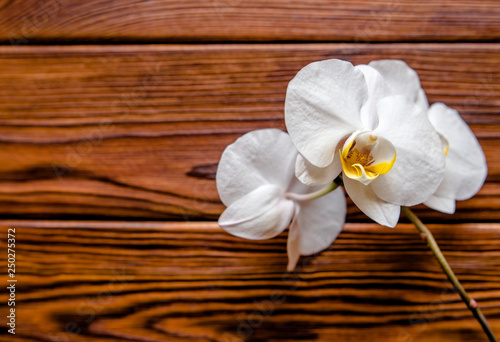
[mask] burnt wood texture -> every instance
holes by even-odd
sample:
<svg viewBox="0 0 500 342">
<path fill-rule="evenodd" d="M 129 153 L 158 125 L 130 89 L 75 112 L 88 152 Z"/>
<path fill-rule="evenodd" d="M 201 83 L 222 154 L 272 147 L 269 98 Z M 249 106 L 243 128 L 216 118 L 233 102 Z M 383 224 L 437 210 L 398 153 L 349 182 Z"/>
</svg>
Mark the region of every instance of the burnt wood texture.
<svg viewBox="0 0 500 342">
<path fill-rule="evenodd" d="M 459 204 L 457 215 L 445 215 L 421 208 L 420 212 L 424 218 L 436 221 L 494 221 L 500 219 L 500 157 L 498 153 L 500 117 L 497 112 L 500 94 L 499 44 L 409 44 L 387 45 L 383 44 L 245 45 L 106 46 L 20 47 L 0 47 L 0 171 L 0 211 L 5 217 L 101 219 L 119 218 L 152 219 L 216 219 L 223 209 L 219 201 L 214 180 L 217 163 L 224 148 L 245 132 L 258 128 L 275 127 L 284 129 L 283 106 L 287 84 L 301 67 L 313 61 L 330 58 L 347 59 L 357 64 L 385 58 L 403 59 L 419 73 L 430 102 L 443 102 L 459 110 L 479 138 L 488 159 L 489 173 L 487 183 L 477 196 Z M 366 221 L 365 217 L 351 204 L 349 220 Z"/>
<path fill-rule="evenodd" d="M 173 42 L 235 42 L 299 41 L 314 42 L 348 41 L 361 42 L 484 41 L 498 41 L 500 34 L 500 11 L 497 0 L 460 1 L 452 0 L 359 0 L 355 1 L 333 0 L 290 1 L 286 0 L 206 0 L 189 0 L 185 1 L 165 0 L 140 1 L 136 0 L 48 0 L 44 1 L 32 0 L 15 1 L 11 0 L 0 0 L 0 41 L 18 45 L 37 43 L 72 42 L 154 42 L 158 43 Z"/>
<path fill-rule="evenodd" d="M 411 225 L 402 223 L 392 230 L 372 223 L 348 200 L 348 223 L 336 242 L 325 253 L 301 259 L 295 273 L 286 273 L 286 232 L 271 241 L 247 241 L 227 235 L 215 222 L 224 208 L 219 200 L 214 181 L 218 161 L 224 148 L 246 132 L 260 128 L 284 128 L 283 106 L 287 84 L 306 63 L 337 57 L 358 64 L 385 58 L 402 59 L 417 71 L 430 102 L 442 102 L 458 110 L 477 136 L 486 154 L 489 170 L 486 184 L 474 198 L 458 203 L 455 215 L 439 214 L 420 205 L 414 209 L 432 231 L 465 288 L 478 301 L 495 332 L 500 337 L 500 9 L 499 1 L 403 0 L 310 1 L 256 0 L 161 1 L 113 0 L 0 0 L 0 229 L 1 263 L 8 265 L 8 228 L 16 228 L 16 335 L 8 334 L 8 290 L 0 293 L 0 341 L 47 342 L 189 341 L 208 342 L 339 341 L 408 342 L 487 341 L 480 327 L 468 311 Z M 6 267 L 0 281 L 8 286 Z"/>
<path fill-rule="evenodd" d="M 17 243 L 18 328 L 15 338 L 0 334 L 0 341 L 211 341 L 216 342 L 251 341 L 414 341 L 434 342 L 453 341 L 486 341 L 479 325 L 454 291 L 427 248 L 410 224 L 400 224 L 393 230 L 373 224 L 348 224 L 331 248 L 317 256 L 302 258 L 295 273 L 286 273 L 286 233 L 267 241 L 245 241 L 226 234 L 214 223 L 155 223 L 135 222 L 121 223 L 73 221 L 65 222 L 42 222 L 2 221 L 0 231 L 15 226 Z M 496 333 L 500 334 L 500 226 L 496 224 L 456 224 L 453 229 L 442 225 L 430 225 L 447 258 L 468 291 L 478 301 Z M 7 317 L 8 306 L 1 305 L 0 316 Z"/>
</svg>

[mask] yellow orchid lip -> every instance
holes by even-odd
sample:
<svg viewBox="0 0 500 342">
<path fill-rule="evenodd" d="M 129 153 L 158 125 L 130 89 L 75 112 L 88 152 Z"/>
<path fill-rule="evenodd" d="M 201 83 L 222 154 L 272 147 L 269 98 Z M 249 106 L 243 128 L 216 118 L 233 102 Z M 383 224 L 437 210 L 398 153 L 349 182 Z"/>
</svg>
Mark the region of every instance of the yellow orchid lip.
<svg viewBox="0 0 500 342">
<path fill-rule="evenodd" d="M 344 173 L 347 177 L 354 179 L 366 185 L 375 179 L 380 175 L 388 173 L 395 163 L 397 154 L 395 149 L 390 141 L 382 137 L 378 137 L 374 132 L 366 131 L 356 131 L 347 139 L 339 153 Z"/>
</svg>

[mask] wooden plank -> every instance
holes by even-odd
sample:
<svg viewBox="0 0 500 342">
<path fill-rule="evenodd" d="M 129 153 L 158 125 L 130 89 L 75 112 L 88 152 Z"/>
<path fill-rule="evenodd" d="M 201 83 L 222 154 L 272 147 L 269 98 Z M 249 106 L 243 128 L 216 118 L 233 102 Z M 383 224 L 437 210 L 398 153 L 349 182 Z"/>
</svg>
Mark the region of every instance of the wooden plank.
<svg viewBox="0 0 500 342">
<path fill-rule="evenodd" d="M 267 241 L 245 241 L 226 234 L 213 223 L 77 222 L 1 221 L 2 247 L 6 250 L 7 227 L 15 228 L 16 250 L 16 341 L 214 341 L 416 341 L 436 342 L 457 341 L 486 341 L 480 327 L 450 285 L 413 227 L 403 224 L 391 229 L 372 224 L 348 224 L 329 250 L 317 256 L 302 258 L 295 273 L 286 273 L 286 233 Z M 500 336 L 500 224 L 457 224 L 452 227 L 439 225 L 430 226 L 450 263 L 468 292 L 478 301 L 496 334 Z M 13 341 L 5 326 L 1 330 L 0 341 Z M 0 316 L 7 317 L 8 305 L 0 305 Z M 0 253 L 1 260 L 6 264 L 6 253 Z M 6 292 L 2 291 L 2 303 L 7 301 Z"/>
<path fill-rule="evenodd" d="M 451 0 L 425 0 L 416 2 L 409 0 L 362 0 L 354 1 L 332 0 L 318 0 L 303 2 L 279 0 L 268 1 L 254 0 L 245 1 L 235 0 L 141 1 L 135 0 L 113 1 L 90 0 L 84 2 L 76 0 L 52 0 L 42 1 L 34 0 L 16 1 L 2 0 L 0 4 L 0 41 L 17 45 L 32 44 L 42 42 L 108 42 L 112 41 L 147 42 L 268 41 L 321 41 L 325 42 L 342 41 L 361 42 L 378 41 L 475 41 L 498 40 L 500 33 L 500 8 L 496 0 L 461 1 Z"/>
<path fill-rule="evenodd" d="M 125 46 L 0 47 L 0 197 L 0 214 L 7 218 L 119 218 L 192 220 L 197 219 L 216 219 L 222 210 L 213 179 L 217 163 L 224 148 L 242 134 L 253 129 L 271 127 L 284 128 L 282 108 L 287 84 L 300 68 L 312 61 L 333 58 L 347 59 L 356 64 L 384 58 L 403 59 L 418 71 L 431 102 L 441 101 L 459 110 L 478 136 L 487 156 L 489 167 L 488 182 L 474 199 L 459 203 L 457 214 L 451 216 L 420 209 L 423 218 L 433 221 L 495 221 L 500 219 L 500 157 L 498 153 L 500 142 L 500 44 L 494 44 L 358 44 L 315 44 L 309 45 L 223 45 L 189 46 L 185 45 Z M 348 220 L 362 221 L 367 219 L 350 205 Z"/>
</svg>

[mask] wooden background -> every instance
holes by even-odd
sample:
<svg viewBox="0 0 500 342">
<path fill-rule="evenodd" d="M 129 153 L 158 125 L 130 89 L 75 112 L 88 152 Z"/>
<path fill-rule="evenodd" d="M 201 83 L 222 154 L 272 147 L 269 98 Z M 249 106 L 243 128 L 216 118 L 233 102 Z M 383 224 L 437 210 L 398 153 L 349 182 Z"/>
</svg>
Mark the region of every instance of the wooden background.
<svg viewBox="0 0 500 342">
<path fill-rule="evenodd" d="M 229 236 L 214 223 L 222 211 L 213 176 L 223 149 L 246 131 L 268 127 L 283 128 L 283 103 L 287 84 L 300 68 L 312 61 L 338 57 L 357 64 L 383 58 L 403 59 L 418 72 L 430 102 L 443 102 L 459 111 L 481 141 L 490 169 L 485 186 L 474 199 L 458 203 L 456 215 L 444 215 L 419 206 L 415 210 L 430 226 L 465 288 L 478 300 L 498 336 L 500 332 L 500 57 L 500 3 L 496 1 L 340 1 L 230 0 L 196 1 L 0 0 L 0 222 L 4 283 L 7 279 L 6 254 L 7 227 L 16 227 L 17 311 L 16 336 L 10 335 L 0 319 L 0 341 L 360 341 L 487 341 L 476 321 L 470 315 L 411 226 L 403 223 L 393 230 L 373 224 L 349 202 L 348 226 L 327 252 L 302 260 L 296 273 L 286 274 L 286 233 L 271 241 L 251 242 Z M 0 318 L 8 313 L 6 289 L 0 295 Z"/>
</svg>

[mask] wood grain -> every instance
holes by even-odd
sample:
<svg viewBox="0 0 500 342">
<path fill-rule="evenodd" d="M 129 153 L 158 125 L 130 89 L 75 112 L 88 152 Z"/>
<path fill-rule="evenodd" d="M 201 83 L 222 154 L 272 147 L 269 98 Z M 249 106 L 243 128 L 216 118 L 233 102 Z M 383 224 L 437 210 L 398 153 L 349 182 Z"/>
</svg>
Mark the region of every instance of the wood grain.
<svg viewBox="0 0 500 342">
<path fill-rule="evenodd" d="M 287 83 L 306 63 L 329 58 L 343 58 L 356 64 L 384 58 L 403 59 L 416 69 L 431 102 L 443 102 L 459 110 L 479 138 L 488 159 L 489 172 L 486 184 L 474 199 L 458 203 L 458 212 L 450 217 L 418 206 L 415 210 L 432 231 L 465 288 L 479 302 L 496 335 L 500 337 L 500 24 L 500 7 L 497 0 L 460 1 L 452 0 L 323 0 L 301 1 L 184 0 L 87 0 L 0 0 L 0 69 L 0 218 L 0 231 L 0 261 L 7 266 L 7 228 L 16 228 L 16 336 L 7 333 L 8 291 L 0 291 L 0 341 L 47 342 L 189 341 L 208 342 L 338 341 L 409 342 L 487 341 L 479 325 L 472 317 L 411 225 L 401 223 L 394 230 L 373 224 L 348 201 L 348 222 L 337 241 L 325 253 L 301 259 L 295 273 L 286 273 L 286 232 L 271 241 L 247 241 L 230 236 L 213 222 L 224 209 L 218 198 L 214 179 L 217 163 L 224 148 L 248 130 L 271 127 L 283 129 L 283 104 Z M 8 286 L 8 273 L 0 275 Z M 179 220 L 162 224 L 154 220 Z"/>
<path fill-rule="evenodd" d="M 446 280 L 432 256 L 412 226 L 403 224 L 391 229 L 371 224 L 348 224 L 329 250 L 317 256 L 302 258 L 295 273 L 286 273 L 286 233 L 267 241 L 245 241 L 226 234 L 213 223 L 190 223 L 1 221 L 2 248 L 5 248 L 7 227 L 16 228 L 16 304 L 17 320 L 15 341 L 230 341 L 416 341 L 486 341 L 480 327 Z M 457 224 L 452 227 L 439 225 L 430 226 L 450 263 L 470 294 L 477 299 L 495 332 L 500 335 L 500 224 Z M 2 324 L 0 331 L 0 341 L 13 341 Z M 5 318 L 8 306 L 0 305 L 0 316 Z M 6 262 L 6 253 L 0 253 L 1 262 Z M 2 303 L 7 295 L 2 291 Z"/>
<path fill-rule="evenodd" d="M 268 1 L 254 0 L 211 0 L 207 1 L 191 0 L 186 1 L 162 0 L 145 1 L 131 0 L 113 1 L 91 0 L 87 1 L 69 0 L 28 0 L 20 1 L 2 0 L 0 4 L 0 41 L 16 45 L 64 42 L 155 42 L 159 43 L 172 42 L 272 41 L 372 42 L 433 41 L 497 41 L 500 34 L 500 8 L 496 0 L 461 1 L 449 0 L 425 0 L 416 2 L 409 0 L 362 0 L 354 1 L 332 0 L 295 1 L 277 0 Z"/>
<path fill-rule="evenodd" d="M 488 159 L 489 171 L 487 182 L 478 195 L 471 200 L 459 203 L 457 214 L 450 216 L 419 209 L 424 218 L 433 221 L 494 221 L 500 219 L 500 129 L 500 44 L 380 44 L 374 45 L 320 44 L 316 45 L 232 45 L 88 46 L 0 48 L 0 193 L 0 214 L 7 218 L 65 218 L 86 219 L 117 218 L 194 220 L 199 219 L 216 219 L 223 209 L 216 191 L 214 177 L 217 163 L 224 148 L 242 134 L 253 129 L 272 127 L 283 128 L 283 103 L 287 84 L 300 68 L 312 61 L 333 58 L 347 59 L 356 64 L 384 58 L 403 59 L 417 70 L 431 102 L 441 101 L 459 110 L 479 138 Z M 360 221 L 367 219 L 350 205 L 349 220 Z"/>
</svg>

